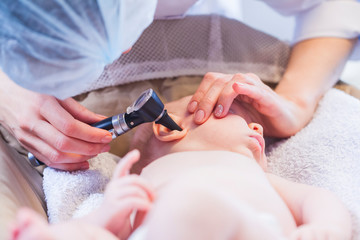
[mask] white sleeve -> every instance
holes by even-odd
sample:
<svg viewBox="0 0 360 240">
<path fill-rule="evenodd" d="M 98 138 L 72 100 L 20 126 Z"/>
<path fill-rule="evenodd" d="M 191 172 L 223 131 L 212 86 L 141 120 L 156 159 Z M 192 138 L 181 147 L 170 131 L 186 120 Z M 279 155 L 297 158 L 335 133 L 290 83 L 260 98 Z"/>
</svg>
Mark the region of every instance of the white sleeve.
<svg viewBox="0 0 360 240">
<path fill-rule="evenodd" d="M 296 18 L 296 27 L 294 35 L 294 42 L 298 42 L 302 40 L 319 37 L 330 37 L 353 38 L 359 36 L 360 32 L 360 2 L 356 0 L 275 0 L 262 0 L 268 5 L 283 15 L 294 15 Z"/>
<path fill-rule="evenodd" d="M 278 12 L 283 15 L 294 15 L 296 20 L 293 43 L 308 39 L 322 37 L 354 38 L 359 37 L 360 35 L 360 0 L 290 0 L 286 1 L 280 0 L 262 0 L 268 5 Z M 360 42 L 359 40 L 350 58 L 350 59 L 355 60 L 360 59 Z"/>
<path fill-rule="evenodd" d="M 299 13 L 296 19 L 296 26 L 294 40 L 296 42 L 307 39 L 319 37 L 331 37 L 350 38 L 354 38 L 360 35 L 360 2 L 353 0 L 333 0 L 331 1 L 325 1 L 312 8 L 303 11 Z"/>
<path fill-rule="evenodd" d="M 286 16 L 290 15 L 294 15 L 294 14 L 310 8 L 315 6 L 327 0 L 262 0 L 263 2 L 275 10 L 279 13 Z"/>
<path fill-rule="evenodd" d="M 174 0 L 157 0 L 157 5 L 155 13 L 155 19 L 171 19 L 182 18 L 186 15 L 185 14 L 193 5 L 199 1 L 200 0 L 180 0 L 182 1 Z"/>
</svg>

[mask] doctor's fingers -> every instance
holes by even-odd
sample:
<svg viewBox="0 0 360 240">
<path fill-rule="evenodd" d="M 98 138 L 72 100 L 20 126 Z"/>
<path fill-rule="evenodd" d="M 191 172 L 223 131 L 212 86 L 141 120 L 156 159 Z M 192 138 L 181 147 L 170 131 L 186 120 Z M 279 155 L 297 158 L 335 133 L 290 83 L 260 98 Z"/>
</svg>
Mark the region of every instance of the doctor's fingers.
<svg viewBox="0 0 360 240">
<path fill-rule="evenodd" d="M 45 143 L 40 139 L 32 137 L 30 142 L 25 142 L 23 141 L 22 145 L 32 153 L 38 160 L 42 162 L 46 165 L 54 168 L 69 171 L 80 170 L 84 170 L 89 168 L 89 164 L 87 160 L 94 156 L 84 156 L 76 154 L 72 154 L 62 153 L 57 151 Z"/>
<path fill-rule="evenodd" d="M 192 97 L 188 105 L 188 112 L 193 113 L 197 110 L 198 104 L 201 101 L 208 91 L 216 81 L 220 80 L 226 82 L 226 80 L 230 80 L 231 79 L 231 75 L 221 74 L 223 73 L 208 72 L 210 73 L 205 74 L 198 88 Z"/>
<path fill-rule="evenodd" d="M 89 156 L 96 155 L 102 152 L 106 152 L 110 150 L 110 145 L 102 143 L 93 143 L 84 141 L 74 138 L 67 136 L 57 129 L 52 125 L 47 122 L 42 120 L 38 120 L 33 126 L 32 133 L 54 148 L 57 151 L 67 153 L 72 153 Z"/>
<path fill-rule="evenodd" d="M 48 122 L 65 135 L 82 140 L 89 142 L 100 143 L 107 143 L 111 142 L 112 138 L 111 133 L 105 130 L 93 127 L 83 122 L 78 120 L 71 114 L 54 98 L 48 98 L 40 107 L 40 113 Z M 65 106 L 69 107 L 69 102 L 73 101 L 68 99 Z M 82 114 L 75 114 L 77 117 Z"/>
<path fill-rule="evenodd" d="M 195 123 L 200 124 L 204 122 L 208 119 L 212 112 L 219 96 L 225 85 L 231 79 L 231 75 L 220 74 L 214 73 L 209 73 L 205 75 L 205 76 L 197 91 L 192 98 L 188 106 L 189 112 L 195 112 L 194 119 Z"/>
<path fill-rule="evenodd" d="M 234 91 L 239 94 L 239 99 L 244 102 L 251 104 L 259 113 L 269 116 L 275 115 L 280 111 L 276 111 L 280 108 L 279 98 L 276 94 L 271 88 L 259 87 L 247 84 L 234 83 L 233 87 Z"/>
<path fill-rule="evenodd" d="M 227 82 L 223 89 L 218 98 L 217 104 L 214 110 L 214 114 L 215 116 L 220 118 L 226 116 L 234 100 L 238 95 L 238 93 L 233 89 L 233 85 L 236 83 L 240 85 L 245 84 L 255 85 L 257 84 L 255 80 L 246 74 L 242 74 L 240 73 L 233 75 L 233 76 L 231 80 Z"/>
<path fill-rule="evenodd" d="M 249 73 L 247 74 L 235 74 L 231 81 L 228 82 L 221 93 L 218 100 L 217 105 L 214 111 L 214 115 L 217 117 L 222 117 L 226 116 L 235 98 L 239 98 L 242 101 L 253 104 L 259 104 L 258 100 L 266 97 L 270 88 L 263 83 L 262 82 L 259 77 L 254 74 Z"/>
<path fill-rule="evenodd" d="M 76 119 L 86 123 L 91 124 L 102 120 L 106 118 L 106 116 L 100 115 L 93 112 L 89 110 L 72 98 L 68 98 L 64 100 L 57 100 L 62 107 L 68 112 Z"/>
</svg>

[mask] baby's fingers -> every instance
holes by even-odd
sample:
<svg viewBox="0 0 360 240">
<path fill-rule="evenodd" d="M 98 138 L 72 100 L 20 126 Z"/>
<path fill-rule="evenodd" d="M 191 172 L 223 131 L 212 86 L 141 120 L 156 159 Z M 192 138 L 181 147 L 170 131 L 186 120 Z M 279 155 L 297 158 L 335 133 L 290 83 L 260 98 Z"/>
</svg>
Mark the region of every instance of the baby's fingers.
<svg viewBox="0 0 360 240">
<path fill-rule="evenodd" d="M 142 196 L 147 198 L 152 201 L 154 198 L 154 192 L 150 185 L 146 182 L 146 180 L 141 177 L 137 175 L 132 175 L 121 178 L 115 179 L 114 179 L 110 182 L 106 189 L 105 194 L 107 196 L 116 196 L 116 198 L 125 198 L 129 196 Z"/>
<path fill-rule="evenodd" d="M 153 203 L 148 200 L 139 198 L 133 197 L 135 198 L 130 198 L 123 200 L 122 204 L 122 208 L 130 211 L 128 212 L 130 213 L 134 210 L 143 211 L 147 211 L 151 208 L 152 204 Z"/>
<path fill-rule="evenodd" d="M 124 199 L 120 202 L 115 204 L 107 203 L 109 207 L 110 205 L 111 207 L 111 211 L 118 215 L 114 218 L 118 220 L 116 221 L 121 221 L 121 219 L 127 219 L 131 214 L 134 210 L 139 211 L 148 212 L 152 206 L 152 203 L 148 200 L 140 198 L 135 197 L 131 197 L 131 198 Z"/>
<path fill-rule="evenodd" d="M 152 201 L 153 200 L 153 196 L 152 192 L 147 186 L 129 185 L 125 186 L 122 184 L 117 185 L 115 184 L 111 190 L 106 193 L 108 196 L 120 201 L 127 198 L 132 197 L 136 197 L 150 200 Z"/>
<path fill-rule="evenodd" d="M 125 176 L 128 174 L 133 164 L 139 160 L 140 158 L 140 153 L 139 151 L 135 149 L 128 153 L 121 159 L 116 168 L 114 172 L 113 179 L 114 179 Z"/>
<path fill-rule="evenodd" d="M 313 231 L 310 229 L 300 229 L 302 228 L 298 229 L 290 236 L 290 240 L 315 240 L 320 239 L 318 240 L 324 239 L 324 240 L 329 238 L 325 238 L 317 234 L 317 232 Z"/>
</svg>

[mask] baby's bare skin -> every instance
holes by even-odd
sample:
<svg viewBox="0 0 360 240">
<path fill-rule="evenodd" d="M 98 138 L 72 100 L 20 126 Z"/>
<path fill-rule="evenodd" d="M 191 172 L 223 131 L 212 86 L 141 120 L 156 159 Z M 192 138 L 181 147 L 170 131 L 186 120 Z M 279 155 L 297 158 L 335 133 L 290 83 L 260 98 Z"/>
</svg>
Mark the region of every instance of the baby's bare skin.
<svg viewBox="0 0 360 240">
<path fill-rule="evenodd" d="M 35 212 L 29 209 L 21 209 L 18 215 L 16 220 L 16 224 L 13 228 L 10 239 L 23 240 L 55 240 L 76 239 L 80 240 L 99 239 L 113 240 L 118 239 L 111 233 L 100 226 L 92 225 L 82 221 L 71 221 L 53 225 L 49 225 L 48 222 Z"/>
<path fill-rule="evenodd" d="M 296 224 L 292 215 L 285 203 L 274 189 L 268 179 L 266 174 L 254 160 L 243 155 L 226 151 L 190 151 L 188 152 L 181 152 L 167 155 L 153 162 L 143 169 L 141 176 L 151 183 L 155 190 L 158 197 L 160 197 L 163 189 L 169 187 L 174 183 L 186 186 L 197 184 L 201 184 L 205 186 L 210 186 L 214 189 L 220 189 L 225 192 L 230 193 L 229 197 L 238 202 L 243 203 L 255 209 L 260 214 L 266 214 L 275 216 L 284 234 L 288 235 L 296 229 Z M 191 195 L 186 197 L 191 198 Z"/>
</svg>

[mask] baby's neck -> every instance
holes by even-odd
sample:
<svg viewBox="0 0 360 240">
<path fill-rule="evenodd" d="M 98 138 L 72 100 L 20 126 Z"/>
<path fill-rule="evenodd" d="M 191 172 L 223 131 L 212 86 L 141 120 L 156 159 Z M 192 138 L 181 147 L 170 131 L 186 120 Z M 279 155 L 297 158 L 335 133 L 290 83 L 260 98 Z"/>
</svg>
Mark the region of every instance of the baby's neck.
<svg viewBox="0 0 360 240">
<path fill-rule="evenodd" d="M 157 159 L 152 162 L 142 170 L 141 175 L 148 180 L 157 188 L 165 184 L 170 180 L 177 176 L 208 167 L 222 168 L 223 167 L 242 169 L 254 168 L 262 172 L 262 170 L 255 160 L 244 155 L 228 151 L 189 151 L 185 152 L 178 152 L 165 155 Z"/>
<path fill-rule="evenodd" d="M 156 168 L 161 165 L 162 167 L 171 168 L 187 168 L 192 165 L 193 166 L 197 166 L 203 164 L 205 165 L 214 162 L 233 160 L 245 161 L 258 164 L 255 160 L 244 155 L 239 153 L 235 153 L 230 151 L 216 150 L 202 150 L 200 151 L 187 151 L 175 152 L 167 154 L 153 161 L 147 166 L 144 168 Z"/>
</svg>

